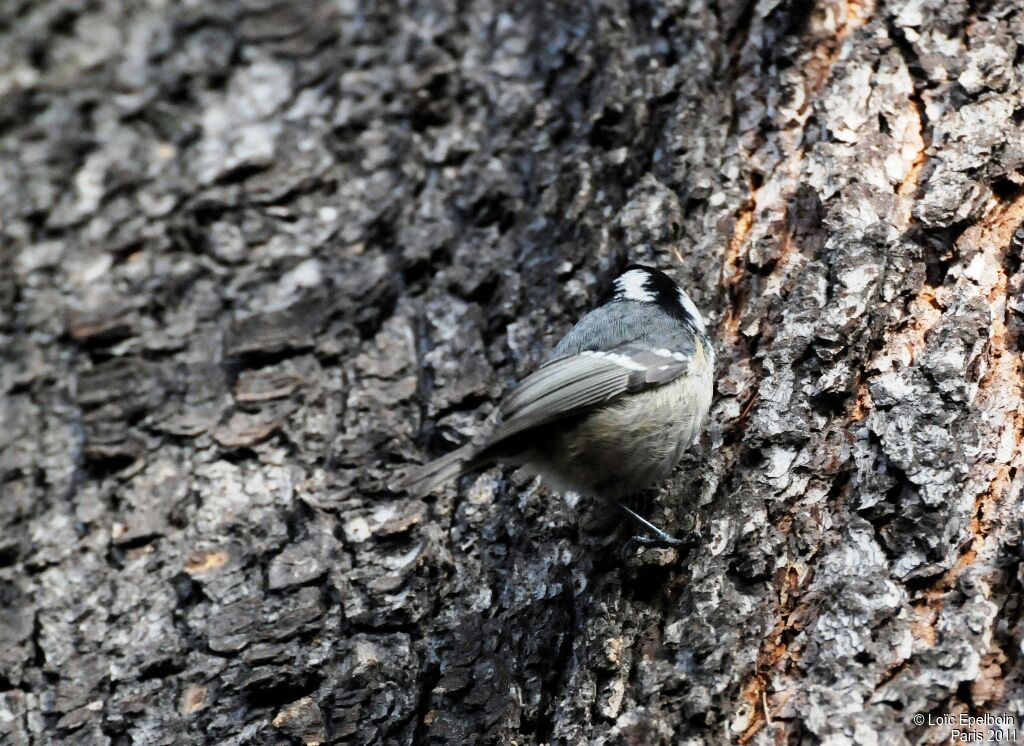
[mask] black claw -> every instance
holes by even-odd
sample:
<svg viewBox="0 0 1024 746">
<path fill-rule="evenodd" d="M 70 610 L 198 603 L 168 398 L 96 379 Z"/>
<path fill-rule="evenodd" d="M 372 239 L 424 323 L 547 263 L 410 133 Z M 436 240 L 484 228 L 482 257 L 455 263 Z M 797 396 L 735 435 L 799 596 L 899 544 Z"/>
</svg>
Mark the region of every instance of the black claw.
<svg viewBox="0 0 1024 746">
<path fill-rule="evenodd" d="M 700 531 L 695 529 L 688 532 L 682 541 L 684 545 L 695 548 L 699 550 L 703 546 L 704 538 Z"/>
<path fill-rule="evenodd" d="M 626 545 L 637 544 L 644 546 L 671 547 L 679 547 L 699 543 L 700 535 L 696 532 L 690 532 L 685 539 L 679 539 L 662 530 L 620 502 L 619 507 L 621 508 L 645 529 L 654 536 L 634 536 Z M 693 534 L 697 534 L 698 542 L 693 541 Z"/>
</svg>

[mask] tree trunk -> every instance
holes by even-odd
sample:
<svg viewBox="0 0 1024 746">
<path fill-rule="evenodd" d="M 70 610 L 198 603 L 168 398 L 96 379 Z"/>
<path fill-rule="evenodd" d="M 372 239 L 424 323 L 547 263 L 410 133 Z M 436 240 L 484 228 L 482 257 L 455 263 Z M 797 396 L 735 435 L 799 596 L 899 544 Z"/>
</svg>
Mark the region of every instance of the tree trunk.
<svg viewBox="0 0 1024 746">
<path fill-rule="evenodd" d="M 247 2 L 150 3 L 8 0 L 0 10 L 0 302 L 4 355 L 0 386 L 0 743 L 218 743 L 509 744 L 948 743 L 959 714 L 1019 717 L 1024 706 L 1021 545 L 1022 321 L 1024 186 L 1024 7 L 1014 2 L 625 2 Z M 621 552 L 630 532 L 603 511 L 493 468 L 420 502 L 386 489 L 399 466 L 441 454 L 474 434 L 507 386 L 530 371 L 629 260 L 670 270 L 709 318 L 717 350 L 716 397 L 705 438 L 645 512 L 677 535 L 699 527 L 705 543 L 691 552 Z"/>
</svg>

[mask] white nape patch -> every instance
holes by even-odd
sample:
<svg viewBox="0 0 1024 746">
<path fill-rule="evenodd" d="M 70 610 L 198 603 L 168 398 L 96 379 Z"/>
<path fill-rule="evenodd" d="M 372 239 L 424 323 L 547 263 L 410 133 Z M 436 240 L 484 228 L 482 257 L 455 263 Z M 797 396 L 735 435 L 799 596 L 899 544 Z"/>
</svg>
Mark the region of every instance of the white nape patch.
<svg viewBox="0 0 1024 746">
<path fill-rule="evenodd" d="M 655 295 L 647 289 L 648 272 L 635 269 L 627 272 L 615 280 L 616 295 L 622 299 L 644 302 L 651 302 L 655 300 Z"/>
<path fill-rule="evenodd" d="M 609 352 L 587 350 L 580 353 L 583 356 L 588 356 L 601 357 L 630 370 L 639 371 L 647 370 L 647 366 L 639 363 L 626 355 Z"/>
<path fill-rule="evenodd" d="M 702 318 L 696 306 L 684 290 L 679 288 L 679 301 L 682 306 L 692 318 L 695 325 L 700 332 L 706 332 L 705 326 Z"/>
</svg>

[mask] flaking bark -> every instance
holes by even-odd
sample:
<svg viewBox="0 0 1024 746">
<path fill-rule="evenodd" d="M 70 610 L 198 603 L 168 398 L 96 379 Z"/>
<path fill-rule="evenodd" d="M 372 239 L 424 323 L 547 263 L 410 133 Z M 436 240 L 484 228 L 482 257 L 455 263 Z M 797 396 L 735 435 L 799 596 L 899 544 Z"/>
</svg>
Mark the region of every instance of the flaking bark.
<svg viewBox="0 0 1024 746">
<path fill-rule="evenodd" d="M 0 744 L 487 743 L 948 743 L 948 726 L 915 726 L 914 715 L 1024 711 L 1021 622 L 1022 258 L 1024 207 L 1024 8 L 1015 2 L 759 3 L 229 2 L 147 4 L 17 0 L 0 5 L 0 258 Z M 473 436 L 508 384 L 530 372 L 628 260 L 670 269 L 708 316 L 718 352 L 716 400 L 705 439 L 645 510 L 678 535 L 699 527 L 706 543 L 687 558 L 662 549 L 623 559 L 617 518 L 492 469 L 421 502 L 386 490 L 397 467 L 438 455 Z"/>
</svg>

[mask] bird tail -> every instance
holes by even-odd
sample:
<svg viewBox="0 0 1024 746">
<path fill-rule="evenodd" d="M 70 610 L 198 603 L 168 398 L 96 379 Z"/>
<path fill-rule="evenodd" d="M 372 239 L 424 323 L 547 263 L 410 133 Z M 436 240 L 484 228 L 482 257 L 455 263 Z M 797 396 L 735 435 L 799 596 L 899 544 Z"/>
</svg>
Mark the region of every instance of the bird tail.
<svg viewBox="0 0 1024 746">
<path fill-rule="evenodd" d="M 473 444 L 467 444 L 452 452 L 421 466 L 411 467 L 403 473 L 389 486 L 396 491 L 405 491 L 418 497 L 424 497 L 448 481 L 483 464 L 477 457 L 477 451 Z"/>
</svg>

